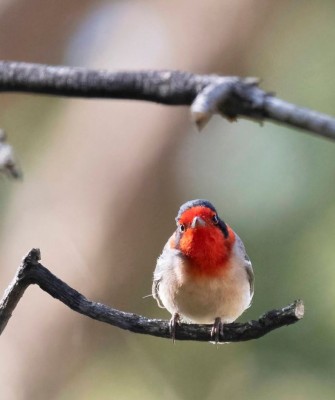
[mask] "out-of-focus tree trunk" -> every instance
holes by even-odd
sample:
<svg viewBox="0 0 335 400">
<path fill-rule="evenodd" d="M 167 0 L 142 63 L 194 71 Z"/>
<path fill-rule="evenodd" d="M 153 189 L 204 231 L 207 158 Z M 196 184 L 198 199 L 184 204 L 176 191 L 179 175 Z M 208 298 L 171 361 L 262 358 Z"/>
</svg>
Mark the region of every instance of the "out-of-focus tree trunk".
<svg viewBox="0 0 335 400">
<path fill-rule="evenodd" d="M 97 1 L 81 0 L 76 0 L 69 2 L 64 0 L 52 1 L 47 4 L 42 0 L 11 0 L 0 2 L 0 45 L 1 59 L 9 59 L 29 62 L 52 63 L 59 63 L 65 46 L 69 37 L 74 31 L 79 23 L 89 10 L 93 8 Z"/>
<path fill-rule="evenodd" d="M 151 271 L 164 240 L 161 229 L 170 226 L 179 201 L 176 175 L 182 166 L 176 165 L 174 156 L 184 133 L 190 128 L 188 110 L 132 102 L 66 100 L 51 128 L 51 138 L 43 154 L 35 154 L 35 166 L 26 172 L 24 182 L 15 191 L 6 217 L 0 254 L 2 290 L 13 274 L 22 255 L 33 246 L 42 248 L 42 261 L 60 277 L 89 297 L 123 308 L 133 305 L 133 291 L 150 287 Z M 194 1 L 166 1 L 126 2 L 103 7 L 113 24 L 108 25 L 99 13 L 95 16 L 100 23 L 90 20 L 91 34 L 100 29 L 102 39 L 87 49 L 90 56 L 86 65 L 118 69 L 171 68 L 200 72 L 243 73 L 250 49 L 264 23 L 275 17 L 277 5 L 272 2 L 243 0 L 236 2 L 218 0 Z M 29 289 L 1 339 L 0 384 L 3 397 L 9 400 L 52 398 L 65 382 L 107 335 L 106 329 L 69 311 L 36 288 Z M 86 9 L 74 2 L 81 10 L 67 3 L 50 11 L 45 3 L 37 1 L 15 2 L 16 11 L 25 15 L 27 36 L 31 32 L 42 41 L 41 48 L 52 47 L 58 42 L 65 43 L 71 31 L 69 24 L 58 26 L 60 19 L 79 21 Z M 36 47 L 32 52 L 22 45 L 21 59 L 47 61 Z M 52 23 L 36 27 L 36 19 L 47 15 Z M 15 19 L 0 28 L 14 34 L 11 25 L 20 25 L 20 21 Z M 122 336 L 114 331 L 109 341 L 122 341 Z M 57 60 L 60 51 L 59 47 L 50 56 L 49 60 Z M 12 58 L 19 54 L 7 47 L 6 53 Z M 30 11 L 32 6 L 41 10 L 37 16 Z M 19 46 L 22 36 L 17 35 L 15 43 Z M 0 49 L 9 45 L 0 39 Z M 79 2 L 87 7 L 89 2 Z"/>
</svg>

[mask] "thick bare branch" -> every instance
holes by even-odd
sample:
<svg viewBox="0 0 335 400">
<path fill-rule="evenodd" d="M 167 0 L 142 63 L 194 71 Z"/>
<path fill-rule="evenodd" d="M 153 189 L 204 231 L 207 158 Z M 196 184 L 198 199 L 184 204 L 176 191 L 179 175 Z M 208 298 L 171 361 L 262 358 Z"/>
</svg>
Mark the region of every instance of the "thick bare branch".
<svg viewBox="0 0 335 400">
<path fill-rule="evenodd" d="M 150 319 L 132 313 L 128 313 L 113 309 L 103 304 L 91 301 L 59 279 L 39 263 L 41 252 L 37 249 L 32 249 L 24 259 L 13 281 L 6 291 L 0 305 L 0 335 L 6 326 L 14 310 L 27 287 L 31 284 L 37 284 L 43 290 L 75 311 L 96 320 L 136 333 L 140 333 L 170 339 L 169 322 L 164 320 Z M 219 338 L 220 342 L 236 342 L 256 339 L 277 328 L 295 323 L 303 317 L 304 313 L 303 301 L 298 300 L 284 308 L 267 312 L 257 320 L 244 323 L 232 323 L 224 326 Z M 177 327 L 176 340 L 211 341 L 211 325 L 183 324 Z"/>
<path fill-rule="evenodd" d="M 191 110 L 194 118 L 200 129 L 206 123 L 213 113 L 218 113 L 231 119 L 239 117 L 246 117 L 257 121 L 268 120 L 305 130 L 335 140 L 335 118 L 283 101 L 264 91 L 258 87 L 258 80 L 254 78 L 224 77 L 215 75 L 198 75 L 184 72 L 174 71 L 113 72 L 61 66 L 53 66 L 6 61 L 1 61 L 0 66 L 0 92 L 22 92 L 46 94 L 51 95 L 96 98 L 126 99 L 150 101 L 168 105 L 192 105 Z"/>
</svg>

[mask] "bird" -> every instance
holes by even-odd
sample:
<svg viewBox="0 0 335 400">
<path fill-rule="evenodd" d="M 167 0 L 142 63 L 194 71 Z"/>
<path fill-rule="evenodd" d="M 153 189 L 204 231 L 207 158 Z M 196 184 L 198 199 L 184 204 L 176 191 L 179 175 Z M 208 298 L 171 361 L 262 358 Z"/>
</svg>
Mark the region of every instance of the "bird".
<svg viewBox="0 0 335 400">
<path fill-rule="evenodd" d="M 162 252 L 157 261 L 153 277 L 152 294 L 159 307 L 167 309 L 171 315 L 169 326 L 172 339 L 175 340 L 176 327 L 181 321 L 200 324 L 213 324 L 211 335 L 217 344 L 224 324 L 233 322 L 250 306 L 254 292 L 254 275 L 252 265 L 242 241 L 229 225 L 220 218 L 215 208 L 207 199 L 195 199 L 184 203 L 180 208 L 176 218 L 177 228 L 165 245 Z"/>
</svg>

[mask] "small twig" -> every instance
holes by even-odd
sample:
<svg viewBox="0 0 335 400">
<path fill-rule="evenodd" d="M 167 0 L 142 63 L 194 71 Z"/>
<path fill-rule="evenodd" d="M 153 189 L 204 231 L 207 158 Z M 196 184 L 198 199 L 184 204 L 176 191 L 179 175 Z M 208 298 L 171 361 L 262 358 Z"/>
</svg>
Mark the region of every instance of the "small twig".
<svg viewBox="0 0 335 400">
<path fill-rule="evenodd" d="M 230 119 L 244 117 L 258 121 L 268 120 L 305 130 L 335 140 L 335 118 L 281 100 L 262 90 L 258 86 L 258 79 L 254 78 L 225 77 L 214 75 L 198 75 L 190 73 L 175 71 L 151 71 L 117 72 L 60 66 L 53 66 L 6 61 L 1 61 L 0 66 L 0 92 L 22 92 L 74 97 L 97 98 L 126 99 L 150 101 L 168 105 L 185 105 L 190 106 L 193 117 L 199 128 L 203 127 L 213 113 L 218 113 Z"/>
<path fill-rule="evenodd" d="M 6 326 L 14 310 L 27 287 L 31 284 L 37 284 L 43 290 L 75 311 L 93 319 L 133 332 L 151 335 L 164 338 L 170 338 L 169 322 L 165 320 L 149 319 L 132 313 L 128 313 L 113 309 L 103 304 L 91 301 L 59 279 L 39 263 L 41 252 L 37 249 L 32 249 L 24 259 L 13 281 L 6 291 L 0 305 L 0 335 Z M 304 316 L 304 306 L 301 299 L 284 308 L 267 312 L 257 320 L 244 323 L 225 324 L 219 338 L 220 342 L 236 342 L 256 339 L 277 328 L 295 323 Z M 178 325 L 175 340 L 211 341 L 211 325 L 183 324 Z"/>
<path fill-rule="evenodd" d="M 22 174 L 20 169 L 15 158 L 14 151 L 11 145 L 7 141 L 6 135 L 4 130 L 0 129 L 0 172 L 1 172 L 12 178 L 17 179 L 21 178 Z"/>
</svg>

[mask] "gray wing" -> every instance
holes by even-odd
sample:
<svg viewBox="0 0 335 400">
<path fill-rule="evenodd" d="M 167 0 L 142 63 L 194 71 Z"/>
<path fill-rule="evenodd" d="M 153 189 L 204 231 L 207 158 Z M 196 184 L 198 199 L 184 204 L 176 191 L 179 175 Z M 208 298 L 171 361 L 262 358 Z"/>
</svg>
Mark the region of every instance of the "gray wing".
<svg viewBox="0 0 335 400">
<path fill-rule="evenodd" d="M 241 252 L 244 256 L 244 265 L 246 269 L 247 274 L 250 286 L 250 292 L 251 300 L 254 294 L 254 275 L 251 261 L 247 254 L 243 243 L 239 236 L 235 233 L 238 247 Z"/>
<path fill-rule="evenodd" d="M 165 246 L 161 255 L 158 257 L 155 270 L 154 272 L 152 288 L 152 294 L 154 298 L 157 302 L 159 307 L 164 308 L 165 307 L 159 294 L 160 290 L 160 286 L 162 283 L 163 279 L 167 279 L 168 276 L 170 280 L 174 275 L 174 267 L 176 264 L 176 260 L 180 258 L 181 254 L 179 250 L 170 248 L 169 241 Z"/>
<path fill-rule="evenodd" d="M 247 254 L 245 252 L 245 266 L 248 277 L 249 282 L 250 286 L 250 292 L 251 300 L 252 300 L 254 293 L 254 275 L 253 271 L 252 264 Z"/>
<path fill-rule="evenodd" d="M 171 249 L 169 247 L 169 241 L 165 246 L 163 250 L 161 255 L 158 257 L 155 269 L 154 271 L 152 287 L 152 293 L 153 297 L 157 302 L 159 307 L 161 308 L 165 308 L 159 295 L 160 284 L 161 284 L 163 277 L 164 273 L 169 266 L 169 261 Z"/>
</svg>

